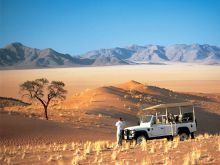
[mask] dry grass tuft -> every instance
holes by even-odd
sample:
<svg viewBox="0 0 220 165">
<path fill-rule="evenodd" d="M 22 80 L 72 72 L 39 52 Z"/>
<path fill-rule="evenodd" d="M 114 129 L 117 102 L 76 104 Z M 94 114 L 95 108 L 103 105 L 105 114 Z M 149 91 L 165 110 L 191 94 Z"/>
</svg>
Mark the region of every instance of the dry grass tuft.
<svg viewBox="0 0 220 165">
<path fill-rule="evenodd" d="M 218 145 L 218 151 L 220 151 L 220 138 L 218 138 L 218 142 L 217 147 Z"/>
<path fill-rule="evenodd" d="M 109 142 L 107 141 L 98 141 L 94 143 L 94 147 L 97 155 L 98 155 L 104 150 L 108 148 L 109 144 Z"/>
<path fill-rule="evenodd" d="M 164 165 L 172 165 L 171 159 L 168 157 L 166 157 L 165 160 Z"/>
<path fill-rule="evenodd" d="M 147 141 L 145 140 L 143 140 L 142 144 L 141 142 L 141 147 L 142 151 L 147 151 Z"/>
<path fill-rule="evenodd" d="M 63 151 L 66 151 L 68 146 L 68 144 L 64 144 L 63 147 Z"/>
<path fill-rule="evenodd" d="M 190 153 L 187 153 L 185 156 L 183 161 L 183 165 L 190 165 Z"/>
<path fill-rule="evenodd" d="M 204 134 L 204 139 L 207 139 L 212 136 L 207 133 Z"/>
<path fill-rule="evenodd" d="M 75 155 L 81 154 L 80 153 L 80 149 L 78 148 L 76 148 L 74 154 Z"/>
<path fill-rule="evenodd" d="M 57 160 L 55 155 L 50 155 L 50 156 L 47 161 L 48 162 L 56 161 Z"/>
<path fill-rule="evenodd" d="M 73 157 L 72 161 L 72 165 L 79 165 L 81 163 L 79 162 L 85 159 L 85 157 L 80 155 L 75 155 L 77 156 Z"/>
<path fill-rule="evenodd" d="M 24 159 L 26 155 L 25 152 L 24 152 L 21 157 L 21 159 Z"/>
<path fill-rule="evenodd" d="M 98 161 L 98 157 L 96 155 L 95 158 L 93 162 L 93 163 L 97 163 Z"/>
<path fill-rule="evenodd" d="M 183 159 L 184 165 L 189 165 L 198 164 L 199 159 L 201 155 L 201 151 L 197 149 L 194 149 L 193 151 L 186 154 L 184 160 Z"/>
<path fill-rule="evenodd" d="M 102 163 L 103 162 L 103 158 L 101 157 L 98 161 L 98 163 Z"/>
<path fill-rule="evenodd" d="M 165 145 L 164 148 L 164 153 L 167 153 L 169 150 L 168 145 Z"/>
<path fill-rule="evenodd" d="M 84 145 L 84 154 L 86 155 L 91 153 L 92 151 L 92 143 L 90 142 L 86 142 Z"/>
<path fill-rule="evenodd" d="M 147 158 L 143 158 L 145 159 L 142 159 L 141 165 L 149 165 L 150 164 L 150 160 Z"/>
<path fill-rule="evenodd" d="M 153 153 L 151 154 L 155 153 L 155 147 L 152 145 L 150 149 L 149 153 Z"/>
<path fill-rule="evenodd" d="M 208 139 L 211 137 L 213 136 L 211 135 L 210 135 L 207 133 L 203 134 L 201 134 L 196 137 L 196 140 L 201 141 L 199 140 Z"/>
<path fill-rule="evenodd" d="M 174 149 L 178 147 L 179 143 L 179 138 L 174 138 L 173 143 L 173 147 Z"/>
<path fill-rule="evenodd" d="M 117 160 L 118 154 L 118 152 L 114 150 L 113 151 L 111 155 L 111 158 L 113 161 Z"/>
<path fill-rule="evenodd" d="M 126 142 L 125 145 L 122 146 L 122 150 L 125 151 L 129 150 L 131 148 L 131 144 L 128 142 Z"/>
</svg>

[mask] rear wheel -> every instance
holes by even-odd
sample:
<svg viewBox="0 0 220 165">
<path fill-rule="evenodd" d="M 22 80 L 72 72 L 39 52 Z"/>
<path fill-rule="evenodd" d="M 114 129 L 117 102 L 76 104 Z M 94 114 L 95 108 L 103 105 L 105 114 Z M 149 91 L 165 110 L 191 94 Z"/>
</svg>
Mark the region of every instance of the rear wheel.
<svg viewBox="0 0 220 165">
<path fill-rule="evenodd" d="M 180 141 L 184 141 L 189 139 L 189 134 L 184 132 L 179 134 Z"/>
<path fill-rule="evenodd" d="M 136 140 L 137 145 L 138 144 L 141 144 L 145 142 L 146 142 L 146 140 L 145 136 L 139 136 Z"/>
</svg>

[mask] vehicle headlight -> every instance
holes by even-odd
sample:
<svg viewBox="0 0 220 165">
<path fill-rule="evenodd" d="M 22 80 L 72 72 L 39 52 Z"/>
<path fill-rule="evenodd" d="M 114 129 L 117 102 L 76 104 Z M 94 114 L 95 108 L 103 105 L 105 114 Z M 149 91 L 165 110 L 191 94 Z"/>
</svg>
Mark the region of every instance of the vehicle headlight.
<svg viewBox="0 0 220 165">
<path fill-rule="evenodd" d="M 130 133 L 133 134 L 135 133 L 135 130 L 131 130 Z"/>
</svg>

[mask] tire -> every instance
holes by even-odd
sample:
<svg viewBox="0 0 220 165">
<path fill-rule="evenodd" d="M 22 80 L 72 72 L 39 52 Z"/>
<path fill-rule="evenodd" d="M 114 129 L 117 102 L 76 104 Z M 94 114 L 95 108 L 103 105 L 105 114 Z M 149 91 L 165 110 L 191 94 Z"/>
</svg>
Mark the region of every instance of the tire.
<svg viewBox="0 0 220 165">
<path fill-rule="evenodd" d="M 189 139 L 189 134 L 184 132 L 182 133 L 180 133 L 179 136 L 180 141 L 184 141 Z"/>
<path fill-rule="evenodd" d="M 146 142 L 146 140 L 145 136 L 138 136 L 136 140 L 136 144 L 142 144 L 145 140 Z"/>
</svg>

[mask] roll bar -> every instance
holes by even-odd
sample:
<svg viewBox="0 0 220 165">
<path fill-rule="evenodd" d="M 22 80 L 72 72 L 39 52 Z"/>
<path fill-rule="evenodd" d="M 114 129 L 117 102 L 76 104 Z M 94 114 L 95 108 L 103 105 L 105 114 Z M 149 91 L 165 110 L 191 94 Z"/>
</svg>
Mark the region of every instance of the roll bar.
<svg viewBox="0 0 220 165">
<path fill-rule="evenodd" d="M 193 106 L 193 121 L 195 121 L 195 111 L 194 104 L 190 102 L 182 102 L 180 103 L 175 103 L 161 104 L 145 108 L 142 110 L 155 110 L 165 108 L 166 110 L 166 116 L 168 115 L 167 110 L 168 112 L 168 108 L 180 107 L 179 108 L 179 114 L 182 115 L 182 111 L 181 107 Z M 157 117 L 157 111 L 156 113 L 156 119 Z"/>
<path fill-rule="evenodd" d="M 142 109 L 144 110 L 148 110 L 157 109 L 166 108 L 181 107 L 189 106 L 193 106 L 194 104 L 190 102 L 184 102 L 180 103 L 176 103 L 162 104 L 157 105 Z"/>
</svg>

